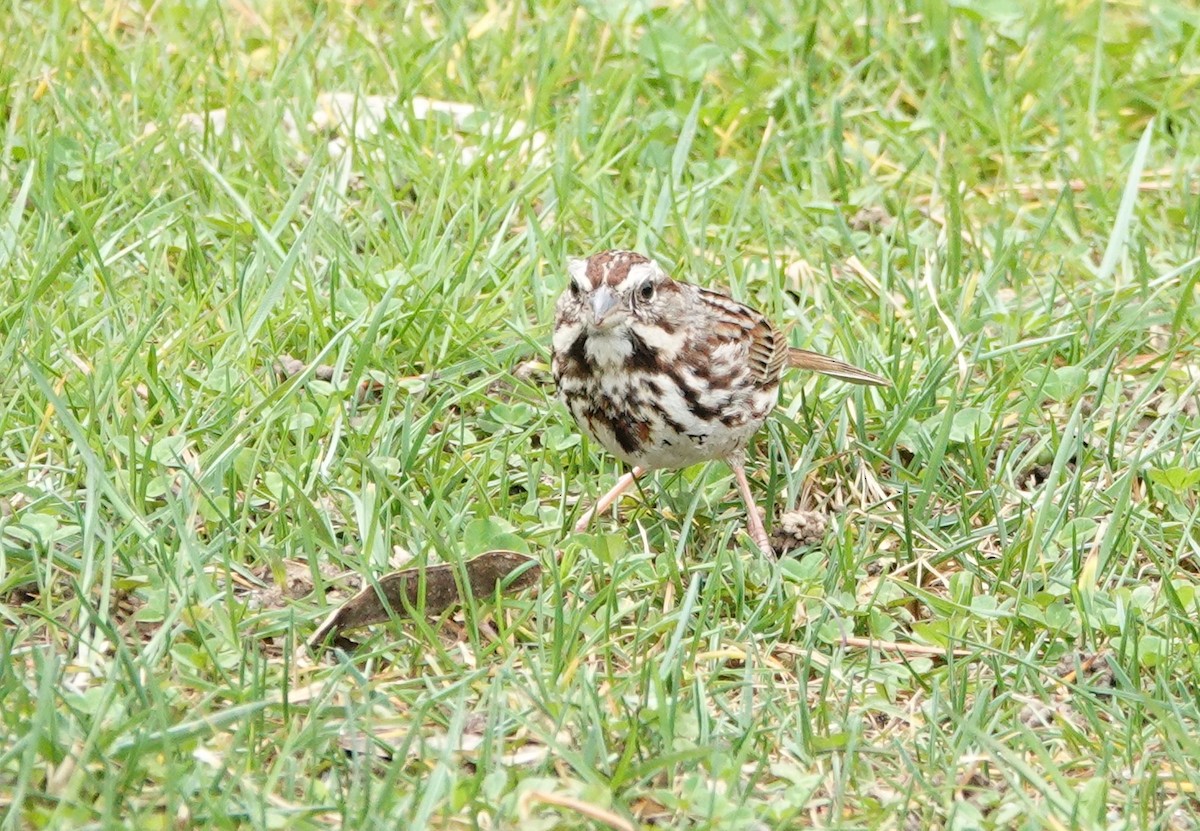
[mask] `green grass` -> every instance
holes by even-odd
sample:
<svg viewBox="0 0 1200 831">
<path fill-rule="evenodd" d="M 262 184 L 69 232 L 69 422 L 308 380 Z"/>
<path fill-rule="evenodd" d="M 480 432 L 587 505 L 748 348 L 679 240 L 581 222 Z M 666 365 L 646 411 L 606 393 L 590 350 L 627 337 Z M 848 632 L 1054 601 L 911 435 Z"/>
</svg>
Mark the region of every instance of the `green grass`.
<svg viewBox="0 0 1200 831">
<path fill-rule="evenodd" d="M 1200 825 L 1200 288 L 1200 14 L 1190 2 L 1075 4 L 972 0 L 947 4 L 721 3 L 151 3 L 6 0 L 0 13 L 0 828 L 172 827 L 402 828 L 1194 828 Z M 896 386 L 882 392 L 796 375 L 751 455 L 752 481 L 775 513 L 798 506 L 829 517 L 824 541 L 773 567 L 754 553 L 729 471 L 719 464 L 655 476 L 585 537 L 568 533 L 580 506 L 611 485 L 619 465 L 578 436 L 547 381 L 549 325 L 567 257 L 614 246 L 643 249 L 695 282 L 726 287 L 790 327 L 793 340 L 886 373 Z M 454 620 L 375 626 L 355 652 L 305 653 L 301 644 L 359 578 L 516 545 L 543 562 L 540 591 L 474 601 Z M 380 95 L 391 104 L 377 130 L 308 129 L 321 93 Z M 334 381 L 279 377 L 272 368 L 282 355 L 338 368 Z M 473 105 L 474 116 L 413 118 L 412 96 Z M 508 129 L 519 121 L 545 138 L 539 155 Z M 862 645 L 867 641 L 938 647 L 934 655 Z M 226 109 L 226 130 L 201 114 Z"/>
</svg>

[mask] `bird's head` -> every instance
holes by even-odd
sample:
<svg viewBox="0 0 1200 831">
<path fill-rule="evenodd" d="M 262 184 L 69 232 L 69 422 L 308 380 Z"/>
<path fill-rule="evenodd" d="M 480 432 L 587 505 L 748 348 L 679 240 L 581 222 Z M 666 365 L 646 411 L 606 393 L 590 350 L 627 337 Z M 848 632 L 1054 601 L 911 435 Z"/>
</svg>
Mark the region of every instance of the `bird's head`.
<svg viewBox="0 0 1200 831">
<path fill-rule="evenodd" d="M 605 251 L 588 257 L 568 260 L 569 283 L 559 302 L 559 313 L 579 321 L 591 332 L 615 332 L 636 322 L 652 323 L 661 320 L 670 307 L 677 285 L 656 262 L 642 255 L 628 251 Z"/>
</svg>

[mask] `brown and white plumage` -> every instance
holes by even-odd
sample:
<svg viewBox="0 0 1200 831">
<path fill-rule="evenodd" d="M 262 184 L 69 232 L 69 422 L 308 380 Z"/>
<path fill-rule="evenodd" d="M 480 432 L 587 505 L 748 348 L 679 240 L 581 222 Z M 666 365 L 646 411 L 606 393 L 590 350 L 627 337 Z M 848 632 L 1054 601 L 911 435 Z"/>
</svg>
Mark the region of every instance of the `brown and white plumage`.
<svg viewBox="0 0 1200 831">
<path fill-rule="evenodd" d="M 783 370 L 789 366 L 810 369 L 857 383 L 887 385 L 883 378 L 822 354 L 788 347 L 786 339 L 761 313 L 719 292 L 671 279 L 656 263 L 632 251 L 608 251 L 568 263 L 570 283 L 556 307 L 552 367 L 558 393 L 585 434 L 634 468 L 580 520 L 577 530 L 582 530 L 595 512 L 604 510 L 645 470 L 680 468 L 718 458 L 731 465 L 748 508 L 750 533 L 762 550 L 770 552 L 770 544 L 750 493 L 742 464 L 746 447 L 774 407 Z"/>
</svg>

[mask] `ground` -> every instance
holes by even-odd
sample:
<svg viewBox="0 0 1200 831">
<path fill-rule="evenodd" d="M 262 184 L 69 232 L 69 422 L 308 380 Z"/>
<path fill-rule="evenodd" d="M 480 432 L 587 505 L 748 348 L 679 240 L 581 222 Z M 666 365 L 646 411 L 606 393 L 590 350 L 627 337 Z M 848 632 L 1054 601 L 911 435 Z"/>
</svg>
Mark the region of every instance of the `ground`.
<svg viewBox="0 0 1200 831">
<path fill-rule="evenodd" d="M 0 364 L 0 827 L 575 828 L 1195 828 L 1200 825 L 1200 627 L 1200 394 L 1200 13 L 1192 2 L 1080 3 L 957 0 L 951 3 L 375 2 L 8 0 L 0 14 Z M 683 278 L 728 290 L 786 327 L 792 341 L 885 374 L 895 386 L 868 390 L 795 372 L 749 458 L 752 486 L 797 547 L 775 567 L 754 551 L 730 471 L 719 463 L 652 477 L 582 536 L 569 531 L 580 510 L 620 475 L 618 463 L 580 438 L 548 382 L 550 322 L 566 259 L 613 246 L 645 251 Z M 477 595 L 430 620 L 395 609 L 388 621 L 305 646 L 340 602 L 399 568 L 464 560 L 495 548 L 529 554 L 542 569 L 533 586 Z"/>
</svg>

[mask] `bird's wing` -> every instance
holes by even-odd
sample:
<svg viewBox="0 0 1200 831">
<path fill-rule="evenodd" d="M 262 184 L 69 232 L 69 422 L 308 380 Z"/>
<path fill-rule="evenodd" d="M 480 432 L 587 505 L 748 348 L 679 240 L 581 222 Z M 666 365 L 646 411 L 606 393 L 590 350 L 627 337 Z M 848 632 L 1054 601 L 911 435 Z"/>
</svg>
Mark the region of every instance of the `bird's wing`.
<svg viewBox="0 0 1200 831">
<path fill-rule="evenodd" d="M 887 379 L 840 360 L 813 351 L 788 347 L 786 336 L 759 312 L 719 292 L 700 288 L 700 298 L 709 309 L 709 332 L 719 342 L 733 342 L 745 344 L 745 357 L 755 384 L 761 388 L 775 386 L 778 382 L 786 366 L 814 371 L 856 384 L 883 386 L 891 386 Z"/>
<path fill-rule="evenodd" d="M 701 288 L 699 297 L 708 308 L 709 332 L 718 342 L 739 344 L 754 384 L 760 388 L 776 386 L 788 359 L 788 348 L 784 336 L 758 311 L 734 300 L 723 293 Z"/>
</svg>

